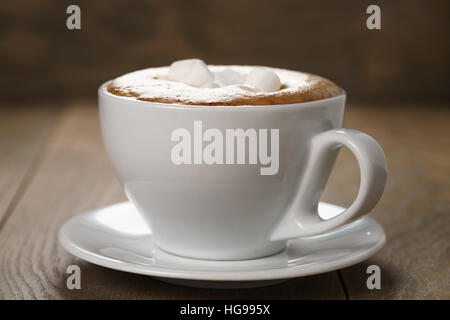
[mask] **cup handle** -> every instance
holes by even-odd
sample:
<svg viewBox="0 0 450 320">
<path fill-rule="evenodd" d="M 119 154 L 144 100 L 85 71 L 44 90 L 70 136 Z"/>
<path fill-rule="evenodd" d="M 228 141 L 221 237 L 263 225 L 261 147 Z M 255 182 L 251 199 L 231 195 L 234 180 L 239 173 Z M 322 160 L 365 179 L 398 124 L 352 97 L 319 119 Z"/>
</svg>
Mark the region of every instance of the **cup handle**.
<svg viewBox="0 0 450 320">
<path fill-rule="evenodd" d="M 303 177 L 297 193 L 286 212 L 270 234 L 270 241 L 286 240 L 303 236 L 316 235 L 341 226 L 346 223 L 370 212 L 379 200 L 384 190 L 387 174 L 386 158 L 379 144 L 370 136 L 357 130 L 345 129 L 333 129 L 319 134 L 312 138 L 309 157 Z M 328 220 L 322 220 L 318 214 L 318 205 L 336 157 L 341 146 L 345 146 L 352 151 L 356 158 L 360 169 L 360 187 L 356 198 L 352 205 L 341 213 Z"/>
</svg>

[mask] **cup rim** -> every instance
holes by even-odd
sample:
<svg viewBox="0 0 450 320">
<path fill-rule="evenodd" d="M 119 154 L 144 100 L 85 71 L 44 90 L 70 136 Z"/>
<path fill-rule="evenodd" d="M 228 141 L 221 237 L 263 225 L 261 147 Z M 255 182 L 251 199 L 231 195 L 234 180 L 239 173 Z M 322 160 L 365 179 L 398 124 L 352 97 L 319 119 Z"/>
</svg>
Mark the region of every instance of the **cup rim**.
<svg viewBox="0 0 450 320">
<path fill-rule="evenodd" d="M 226 105 L 217 105 L 212 106 L 206 105 L 192 105 L 173 103 L 167 103 L 155 102 L 139 100 L 133 97 L 130 97 L 115 95 L 111 93 L 106 89 L 108 84 L 113 80 L 109 80 L 101 84 L 98 90 L 99 96 L 102 95 L 115 99 L 123 100 L 131 103 L 135 103 L 143 106 L 147 106 L 164 108 L 187 109 L 194 109 L 198 110 L 206 108 L 210 110 L 250 110 L 254 109 L 259 110 L 294 108 L 303 108 L 312 107 L 318 104 L 335 101 L 346 98 L 346 91 L 342 88 L 339 87 L 340 91 L 338 95 L 332 97 L 311 101 L 286 104 L 262 105 L 238 105 L 234 106 Z"/>
</svg>

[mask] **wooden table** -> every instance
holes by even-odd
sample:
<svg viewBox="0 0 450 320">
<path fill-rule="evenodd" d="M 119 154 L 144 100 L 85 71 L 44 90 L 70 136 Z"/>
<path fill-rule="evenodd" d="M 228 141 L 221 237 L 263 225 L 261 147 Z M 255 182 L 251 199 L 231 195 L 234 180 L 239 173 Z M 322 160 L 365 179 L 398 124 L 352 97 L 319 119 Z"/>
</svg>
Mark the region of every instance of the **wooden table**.
<svg viewBox="0 0 450 320">
<path fill-rule="evenodd" d="M 185 299 L 233 298 L 314 299 L 450 299 L 450 144 L 450 110 L 447 105 L 423 104 L 385 105 L 381 107 L 358 105 L 349 105 L 346 120 L 346 127 L 363 130 L 376 138 L 383 147 L 388 159 L 389 175 L 385 193 L 372 214 L 384 227 L 387 234 L 387 245 L 374 256 L 361 264 L 333 272 L 291 280 L 283 284 L 265 288 L 241 290 L 212 290 L 185 288 L 163 283 L 150 277 L 115 271 L 84 262 L 67 253 L 57 242 L 57 230 L 67 219 L 85 210 L 122 201 L 125 197 L 111 169 L 101 143 L 96 102 L 77 102 L 51 108 L 45 105 L 19 106 L 15 107 L 4 105 L 0 109 L 0 299 Z M 342 150 L 323 199 L 347 206 L 355 196 L 359 179 L 359 172 L 355 161 L 349 151 Z M 82 290 L 66 289 L 66 267 L 76 263 L 81 268 Z M 369 290 L 366 285 L 367 265 L 378 264 L 381 269 L 381 290 Z"/>
</svg>

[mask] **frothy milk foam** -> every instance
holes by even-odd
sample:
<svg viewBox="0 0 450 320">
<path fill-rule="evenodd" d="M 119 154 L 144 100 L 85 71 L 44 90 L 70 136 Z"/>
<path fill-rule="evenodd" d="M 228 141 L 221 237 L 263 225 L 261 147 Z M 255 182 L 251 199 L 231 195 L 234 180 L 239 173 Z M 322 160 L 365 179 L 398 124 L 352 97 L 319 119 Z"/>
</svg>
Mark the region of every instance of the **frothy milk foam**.
<svg viewBox="0 0 450 320">
<path fill-rule="evenodd" d="M 256 66 L 218 66 L 206 65 L 202 60 L 196 59 L 175 61 L 168 67 L 153 68 L 132 72 L 113 80 L 108 86 L 108 91 L 116 95 L 136 98 L 144 101 L 175 104 L 224 106 L 231 105 L 235 106 L 244 105 L 268 105 L 285 104 L 317 100 L 337 95 L 342 91 L 332 82 L 324 78 L 311 74 L 275 68 Z"/>
</svg>

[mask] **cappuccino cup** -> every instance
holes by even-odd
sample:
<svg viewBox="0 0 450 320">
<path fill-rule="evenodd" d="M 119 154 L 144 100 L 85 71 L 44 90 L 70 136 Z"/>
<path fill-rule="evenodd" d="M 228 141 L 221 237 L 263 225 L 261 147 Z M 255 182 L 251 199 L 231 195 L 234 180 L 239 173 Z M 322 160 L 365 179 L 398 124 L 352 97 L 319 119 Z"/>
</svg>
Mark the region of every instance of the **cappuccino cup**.
<svg viewBox="0 0 450 320">
<path fill-rule="evenodd" d="M 144 101 L 129 97 L 112 94 L 104 83 L 98 90 L 101 129 L 104 145 L 115 172 L 127 196 L 151 228 L 153 242 L 161 249 L 169 253 L 191 258 L 218 260 L 235 260 L 261 258 L 282 251 L 290 239 L 321 234 L 344 225 L 370 212 L 381 197 L 386 181 L 386 160 L 382 149 L 374 139 L 360 131 L 342 128 L 346 96 L 343 90 L 333 97 L 305 102 L 274 105 L 212 106 L 174 104 Z M 347 147 L 356 157 L 360 170 L 360 188 L 355 200 L 346 210 L 326 221 L 319 216 L 318 205 L 339 150 L 342 146 Z"/>
</svg>

